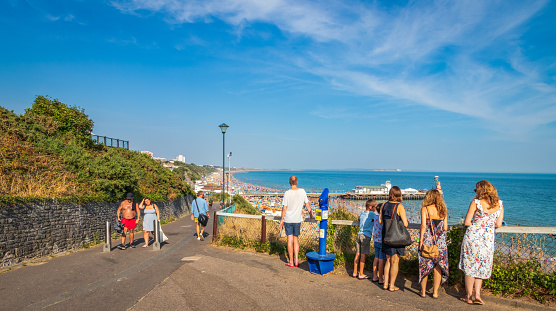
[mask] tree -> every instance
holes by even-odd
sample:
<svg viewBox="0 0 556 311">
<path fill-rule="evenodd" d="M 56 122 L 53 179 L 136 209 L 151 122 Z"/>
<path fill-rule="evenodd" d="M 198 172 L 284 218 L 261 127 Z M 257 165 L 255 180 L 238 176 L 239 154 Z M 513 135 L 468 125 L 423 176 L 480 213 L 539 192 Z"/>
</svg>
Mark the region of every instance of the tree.
<svg viewBox="0 0 556 311">
<path fill-rule="evenodd" d="M 92 120 L 86 115 L 84 109 L 76 106 L 71 107 L 64 104 L 56 99 L 53 100 L 48 97 L 38 95 L 33 104 L 32 108 L 25 109 L 25 115 L 32 114 L 47 116 L 58 122 L 58 132 L 62 134 L 70 133 L 74 135 L 78 141 L 89 143 L 94 124 Z"/>
</svg>

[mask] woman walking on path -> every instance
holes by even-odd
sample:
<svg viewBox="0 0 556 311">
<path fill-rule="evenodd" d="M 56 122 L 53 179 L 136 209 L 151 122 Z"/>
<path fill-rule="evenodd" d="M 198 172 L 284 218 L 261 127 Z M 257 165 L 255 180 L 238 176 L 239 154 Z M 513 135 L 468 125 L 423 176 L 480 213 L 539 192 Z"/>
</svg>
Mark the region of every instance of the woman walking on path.
<svg viewBox="0 0 556 311">
<path fill-rule="evenodd" d="M 447 216 L 447 209 L 440 191 L 435 189 L 428 191 L 422 203 L 421 214 L 421 224 L 419 246 L 419 282 L 421 285 L 421 290 L 419 294 L 422 298 L 426 298 L 426 287 L 429 274 L 434 271 L 433 291 L 432 298 L 438 298 L 440 285 L 446 282 L 449 274 L 447 246 L 445 237 L 448 229 Z M 438 256 L 434 258 L 430 258 L 423 256 L 423 252 L 424 246 L 431 246 L 436 245 L 438 252 Z"/>
<path fill-rule="evenodd" d="M 397 277 L 398 272 L 399 258 L 405 254 L 405 247 L 394 247 L 384 243 L 384 240 L 387 236 L 385 231 L 386 227 L 383 226 L 382 238 L 383 240 L 382 252 L 386 255 L 386 260 L 384 268 L 384 283 L 383 288 L 393 292 L 400 289 L 394 285 Z M 405 209 L 403 205 L 398 202 L 403 202 L 401 189 L 397 186 L 393 186 L 390 190 L 389 195 L 389 200 L 384 203 L 380 211 L 380 223 L 384 225 L 384 219 L 392 217 L 395 212 L 397 219 L 402 221 L 405 227 L 408 227 L 408 222 Z"/>
<path fill-rule="evenodd" d="M 464 223 L 468 227 L 462 242 L 461 254 L 460 258 L 459 267 L 465 274 L 465 280 L 466 296 L 459 299 L 467 303 L 484 304 L 480 296 L 480 292 L 482 284 L 482 280 L 490 278 L 492 271 L 495 229 L 502 226 L 503 218 L 504 214 L 502 201 L 498 197 L 497 191 L 491 183 L 485 180 L 476 183 L 476 195 L 469 207 Z M 474 302 L 472 299 L 473 287 L 475 287 L 475 293 Z"/>
<path fill-rule="evenodd" d="M 160 217 L 158 207 L 154 204 L 153 204 L 149 198 L 144 198 L 138 207 L 144 211 L 144 217 L 143 226 L 145 245 L 144 243 L 143 248 L 148 247 L 149 243 L 149 232 L 153 235 L 154 240 L 154 229 L 155 231 L 154 221 L 160 221 Z"/>
</svg>

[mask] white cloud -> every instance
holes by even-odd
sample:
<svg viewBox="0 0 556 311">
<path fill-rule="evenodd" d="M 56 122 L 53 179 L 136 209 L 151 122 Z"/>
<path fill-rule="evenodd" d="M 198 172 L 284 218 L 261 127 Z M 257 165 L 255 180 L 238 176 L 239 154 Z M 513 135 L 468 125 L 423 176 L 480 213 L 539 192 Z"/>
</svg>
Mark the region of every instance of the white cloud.
<svg viewBox="0 0 556 311">
<path fill-rule="evenodd" d="M 169 23 L 210 23 L 215 18 L 235 26 L 240 34 L 246 26 L 256 22 L 273 24 L 290 38 L 309 38 L 312 43 L 311 48 L 282 51 L 282 60 L 304 71 L 323 78 L 336 88 L 365 96 L 395 99 L 481 119 L 497 130 L 515 135 L 523 135 L 541 125 L 556 121 L 556 89 L 553 82 L 542 81 L 543 70 L 553 65 L 534 62 L 522 53 L 519 40 L 525 30 L 524 24 L 542 10 L 548 1 L 460 1 L 410 2 L 404 7 L 386 7 L 379 3 L 368 4 L 352 1 L 331 1 L 321 2 L 286 0 L 209 0 L 189 1 L 167 0 L 112 1 L 114 6 L 124 12 L 137 14 L 140 9 L 164 13 Z M 340 115 L 351 115 L 348 110 Z"/>
</svg>

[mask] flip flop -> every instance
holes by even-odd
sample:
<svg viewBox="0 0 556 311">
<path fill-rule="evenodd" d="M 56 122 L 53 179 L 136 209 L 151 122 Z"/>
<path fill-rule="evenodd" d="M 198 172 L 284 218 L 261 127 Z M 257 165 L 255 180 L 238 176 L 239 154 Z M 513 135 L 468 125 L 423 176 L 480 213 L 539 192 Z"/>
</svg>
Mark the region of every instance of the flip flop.
<svg viewBox="0 0 556 311">
<path fill-rule="evenodd" d="M 426 293 L 420 293 L 418 294 L 420 298 L 426 298 Z"/>
<path fill-rule="evenodd" d="M 391 292 L 394 292 L 400 290 L 398 287 L 393 288 L 395 289 L 387 289 Z"/>
<path fill-rule="evenodd" d="M 473 304 L 473 301 L 472 300 L 465 297 L 460 297 L 459 300 L 464 302 L 468 304 Z"/>
<path fill-rule="evenodd" d="M 290 263 L 286 263 L 285 265 L 289 267 L 294 267 L 296 266 Z"/>
<path fill-rule="evenodd" d="M 365 279 L 369 279 L 372 277 L 365 275 L 364 277 L 360 277 L 359 275 L 358 279 L 361 280 Z"/>
<path fill-rule="evenodd" d="M 484 301 L 480 300 L 476 300 L 472 303 L 479 305 L 484 305 L 485 304 Z"/>
<path fill-rule="evenodd" d="M 148 245 L 144 245 L 141 247 L 146 248 L 148 247 Z"/>
</svg>

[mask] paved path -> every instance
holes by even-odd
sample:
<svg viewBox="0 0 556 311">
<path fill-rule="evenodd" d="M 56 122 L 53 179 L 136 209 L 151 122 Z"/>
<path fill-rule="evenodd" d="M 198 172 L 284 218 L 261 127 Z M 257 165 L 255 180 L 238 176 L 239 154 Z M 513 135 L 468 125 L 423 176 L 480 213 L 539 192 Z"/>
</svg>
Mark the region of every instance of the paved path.
<svg viewBox="0 0 556 311">
<path fill-rule="evenodd" d="M 0 310 L 128 310 L 240 310 L 297 310 L 318 309 L 325 310 L 379 308 L 383 310 L 467 310 L 472 308 L 486 310 L 516 310 L 506 304 L 499 304 L 500 300 L 484 298 L 487 302 L 485 306 L 470 306 L 445 293 L 437 300 L 418 297 L 414 288 L 392 293 L 384 291 L 375 284 L 367 280 L 356 280 L 344 275 L 321 276 L 309 274 L 307 263 L 303 263 L 300 268 L 290 268 L 285 266 L 284 258 L 211 246 L 210 237 L 204 241 L 198 241 L 193 235 L 195 226 L 188 216 L 162 227 L 170 240 L 158 251 L 139 247 L 122 251 L 116 249 L 109 253 L 103 253 L 100 246 L 0 274 Z"/>
</svg>

